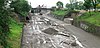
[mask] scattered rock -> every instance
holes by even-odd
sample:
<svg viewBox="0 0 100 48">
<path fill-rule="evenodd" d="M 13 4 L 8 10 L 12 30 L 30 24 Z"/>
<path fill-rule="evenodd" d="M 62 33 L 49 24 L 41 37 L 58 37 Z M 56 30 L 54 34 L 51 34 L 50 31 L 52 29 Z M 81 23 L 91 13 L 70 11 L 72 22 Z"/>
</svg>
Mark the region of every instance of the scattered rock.
<svg viewBox="0 0 100 48">
<path fill-rule="evenodd" d="M 24 38 L 23 42 L 24 40 L 23 44 L 24 42 L 25 46 L 24 44 L 22 48 L 74 48 L 72 47 L 77 48 L 81 48 L 77 42 L 76 40 L 77 40 L 75 36 L 71 36 L 73 35 L 63 27 L 65 26 L 59 25 L 59 23 L 57 23 L 47 18 L 45 18 L 41 16 L 37 16 L 33 18 L 33 22 L 34 24 L 33 25 L 31 24 L 30 23 L 28 27 L 28 24 L 25 28 L 28 30 L 24 30 L 23 40 Z M 30 27 L 31 26 L 34 28 L 37 28 L 32 30 L 31 28 L 30 30 L 31 27 Z"/>
<path fill-rule="evenodd" d="M 76 42 L 72 42 L 71 45 L 72 46 L 77 46 L 78 44 Z"/>
</svg>

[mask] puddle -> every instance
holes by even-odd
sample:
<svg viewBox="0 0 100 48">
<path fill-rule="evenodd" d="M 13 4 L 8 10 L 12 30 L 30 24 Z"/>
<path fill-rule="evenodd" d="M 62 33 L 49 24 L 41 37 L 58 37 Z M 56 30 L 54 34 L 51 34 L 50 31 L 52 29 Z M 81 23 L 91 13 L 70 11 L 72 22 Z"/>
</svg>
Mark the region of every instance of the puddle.
<svg viewBox="0 0 100 48">
<path fill-rule="evenodd" d="M 44 33 L 52 35 L 57 35 L 58 33 L 58 31 L 52 28 L 48 28 L 48 29 L 43 30 Z"/>
</svg>

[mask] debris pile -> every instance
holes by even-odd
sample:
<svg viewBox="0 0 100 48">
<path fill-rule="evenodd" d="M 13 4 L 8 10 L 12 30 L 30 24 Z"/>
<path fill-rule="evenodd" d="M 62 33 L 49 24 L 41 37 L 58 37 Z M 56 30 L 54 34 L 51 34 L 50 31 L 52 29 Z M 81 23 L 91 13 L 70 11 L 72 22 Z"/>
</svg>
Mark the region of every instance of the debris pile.
<svg viewBox="0 0 100 48">
<path fill-rule="evenodd" d="M 44 17 L 40 16 L 35 16 L 37 17 L 34 16 L 31 23 L 28 25 L 27 26 L 29 27 L 25 28 L 29 31 L 24 31 L 24 33 L 25 35 L 23 36 L 24 40 L 23 39 L 22 46 L 23 44 L 22 48 L 84 48 L 81 43 L 80 43 L 76 37 L 77 36 L 75 36 L 65 29 L 63 26 L 59 25 L 59 23 L 57 23 Z M 26 35 L 28 34 L 30 34 L 31 35 Z M 27 34 L 25 34 L 26 32 Z"/>
</svg>

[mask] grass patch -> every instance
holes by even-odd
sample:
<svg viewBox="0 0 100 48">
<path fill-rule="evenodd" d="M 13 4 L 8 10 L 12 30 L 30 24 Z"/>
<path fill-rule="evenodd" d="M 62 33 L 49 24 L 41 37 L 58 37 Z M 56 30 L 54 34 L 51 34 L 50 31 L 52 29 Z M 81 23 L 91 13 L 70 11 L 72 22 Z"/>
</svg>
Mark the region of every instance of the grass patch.
<svg viewBox="0 0 100 48">
<path fill-rule="evenodd" d="M 86 13 L 78 18 L 79 20 L 88 22 L 97 26 L 100 26 L 100 12 L 91 12 L 91 17 L 89 13 L 90 12 L 86 12 Z"/>
<path fill-rule="evenodd" d="M 52 13 L 59 16 L 63 16 L 67 14 L 65 13 L 68 11 L 64 10 L 55 10 L 57 11 L 52 11 Z"/>
<path fill-rule="evenodd" d="M 11 18 L 10 31 L 11 33 L 9 35 L 9 39 L 7 40 L 8 42 L 9 47 L 10 45 L 10 48 L 20 48 L 21 36 L 22 28 L 22 24 L 17 23 L 14 19 Z"/>
</svg>

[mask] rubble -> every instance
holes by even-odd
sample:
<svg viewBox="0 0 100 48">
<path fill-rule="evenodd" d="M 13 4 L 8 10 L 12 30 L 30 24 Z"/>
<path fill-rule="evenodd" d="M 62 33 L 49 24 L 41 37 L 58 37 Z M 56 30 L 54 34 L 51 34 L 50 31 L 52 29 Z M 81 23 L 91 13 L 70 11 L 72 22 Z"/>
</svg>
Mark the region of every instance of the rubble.
<svg viewBox="0 0 100 48">
<path fill-rule="evenodd" d="M 28 24 L 30 25 L 26 25 L 27 28 L 23 29 L 27 31 L 24 31 L 24 33 L 22 43 L 22 48 L 84 48 L 81 43 L 80 43 L 76 37 L 77 36 L 75 36 L 68 31 L 61 25 L 58 24 L 60 23 L 57 23 L 47 18 L 40 16 L 34 16 L 31 21 L 32 22 Z"/>
</svg>

